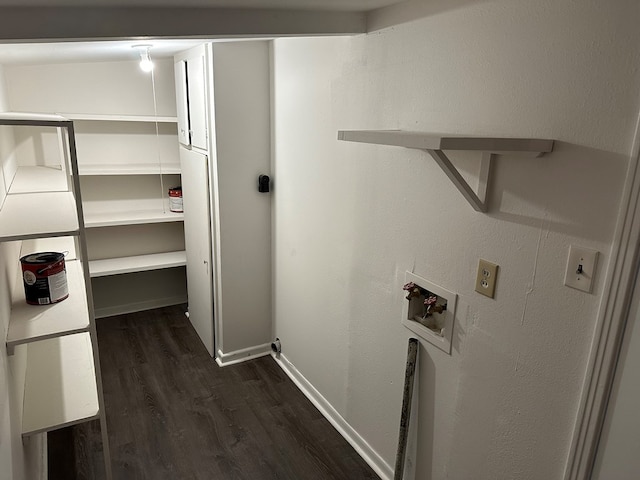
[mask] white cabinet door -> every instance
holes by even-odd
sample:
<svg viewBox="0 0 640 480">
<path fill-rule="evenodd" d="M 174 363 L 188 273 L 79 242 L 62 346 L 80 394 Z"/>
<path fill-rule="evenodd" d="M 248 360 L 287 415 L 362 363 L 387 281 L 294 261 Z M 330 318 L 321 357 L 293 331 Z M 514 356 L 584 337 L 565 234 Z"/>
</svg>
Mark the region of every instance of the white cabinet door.
<svg viewBox="0 0 640 480">
<path fill-rule="evenodd" d="M 189 117 L 187 91 L 187 82 L 186 61 L 177 61 L 174 66 L 175 77 L 176 95 L 177 122 L 178 124 L 178 139 L 181 144 L 186 145 L 190 145 L 189 128 Z"/>
<path fill-rule="evenodd" d="M 209 210 L 209 186 L 208 161 L 207 156 L 181 147 L 180 151 L 184 215 L 185 246 L 187 259 L 187 283 L 189 314 L 190 321 L 210 354 L 214 357 L 213 303 L 212 296 L 212 283 L 210 227 L 211 218 Z"/>
<path fill-rule="evenodd" d="M 191 145 L 201 149 L 207 149 L 207 127 L 206 114 L 207 110 L 205 88 L 205 69 L 203 56 L 199 56 L 187 59 L 187 79 L 188 95 L 189 117 L 191 140 Z"/>
</svg>

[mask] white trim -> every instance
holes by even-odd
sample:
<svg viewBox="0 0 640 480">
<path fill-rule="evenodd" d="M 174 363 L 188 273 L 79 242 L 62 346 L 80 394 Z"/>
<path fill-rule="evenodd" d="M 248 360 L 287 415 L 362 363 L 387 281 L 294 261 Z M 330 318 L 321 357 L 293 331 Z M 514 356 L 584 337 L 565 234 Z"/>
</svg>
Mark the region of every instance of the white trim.
<svg viewBox="0 0 640 480">
<path fill-rule="evenodd" d="M 628 167 L 627 175 L 615 232 L 610 254 L 611 259 L 607 273 L 605 286 L 599 309 L 579 408 L 564 476 L 564 480 L 585 480 L 590 478 L 615 372 L 616 363 L 631 300 L 639 250 L 640 228 L 640 112 Z"/>
<path fill-rule="evenodd" d="M 283 354 L 278 355 L 272 354 L 276 362 L 303 393 L 332 425 L 349 443 L 370 467 L 380 476 L 382 480 L 392 480 L 393 476 L 393 469 L 338 412 L 322 395 L 296 368 Z"/>
<path fill-rule="evenodd" d="M 225 367 L 268 355 L 272 351 L 269 343 L 266 344 L 259 345 L 226 353 L 222 352 L 222 350 L 218 349 L 215 360 L 220 367 Z"/>
</svg>

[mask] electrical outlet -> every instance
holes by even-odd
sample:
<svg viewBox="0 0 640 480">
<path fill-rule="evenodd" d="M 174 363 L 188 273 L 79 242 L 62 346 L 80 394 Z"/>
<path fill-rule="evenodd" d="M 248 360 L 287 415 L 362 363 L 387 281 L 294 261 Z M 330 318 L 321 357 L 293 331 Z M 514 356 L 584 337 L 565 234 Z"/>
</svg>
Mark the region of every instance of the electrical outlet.
<svg viewBox="0 0 640 480">
<path fill-rule="evenodd" d="M 568 259 L 566 268 L 564 284 L 567 286 L 590 293 L 592 288 L 592 283 L 594 278 L 598 255 L 598 251 L 571 245 L 569 251 Z"/>
<path fill-rule="evenodd" d="M 480 258 L 478 266 L 476 281 L 475 291 L 490 298 L 494 298 L 497 275 L 498 265 L 492 263 Z"/>
</svg>

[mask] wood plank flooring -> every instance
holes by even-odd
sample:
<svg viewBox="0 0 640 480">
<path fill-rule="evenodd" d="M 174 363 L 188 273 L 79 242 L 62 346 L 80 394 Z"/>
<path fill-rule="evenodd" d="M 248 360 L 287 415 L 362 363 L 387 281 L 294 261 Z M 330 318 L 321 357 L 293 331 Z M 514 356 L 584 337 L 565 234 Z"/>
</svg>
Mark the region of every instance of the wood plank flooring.
<svg viewBox="0 0 640 480">
<path fill-rule="evenodd" d="M 184 315 L 181 306 L 161 309 L 99 320 L 97 325 L 106 409 L 115 480 L 145 479 L 156 480 L 216 479 L 221 480 L 354 480 L 379 478 L 287 377 L 270 356 L 221 369 L 211 359 Z M 49 476 L 51 480 L 104 479 L 99 426 L 98 422 L 90 422 L 49 433 Z"/>
</svg>

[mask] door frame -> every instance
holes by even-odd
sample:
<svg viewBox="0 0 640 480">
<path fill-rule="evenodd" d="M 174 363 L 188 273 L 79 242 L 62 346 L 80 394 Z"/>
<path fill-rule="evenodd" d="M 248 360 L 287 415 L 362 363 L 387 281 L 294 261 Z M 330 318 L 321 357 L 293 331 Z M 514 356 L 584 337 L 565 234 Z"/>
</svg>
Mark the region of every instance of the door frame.
<svg viewBox="0 0 640 480">
<path fill-rule="evenodd" d="M 610 261 L 605 280 L 605 286 L 598 311 L 580 402 L 565 471 L 564 480 L 590 480 L 615 375 L 624 332 L 628 317 L 639 260 L 640 248 L 640 114 L 639 111 L 617 222 L 610 253 Z"/>
</svg>

